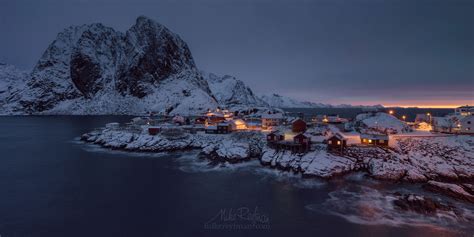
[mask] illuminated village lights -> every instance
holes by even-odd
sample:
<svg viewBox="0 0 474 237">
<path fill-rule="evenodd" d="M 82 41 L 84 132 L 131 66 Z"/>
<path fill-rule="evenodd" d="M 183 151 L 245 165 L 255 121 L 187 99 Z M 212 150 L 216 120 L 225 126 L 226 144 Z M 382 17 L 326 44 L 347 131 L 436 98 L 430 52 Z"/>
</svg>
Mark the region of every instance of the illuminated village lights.
<svg viewBox="0 0 474 237">
<path fill-rule="evenodd" d="M 392 115 L 395 113 L 394 110 L 389 110 L 389 114 Z"/>
</svg>

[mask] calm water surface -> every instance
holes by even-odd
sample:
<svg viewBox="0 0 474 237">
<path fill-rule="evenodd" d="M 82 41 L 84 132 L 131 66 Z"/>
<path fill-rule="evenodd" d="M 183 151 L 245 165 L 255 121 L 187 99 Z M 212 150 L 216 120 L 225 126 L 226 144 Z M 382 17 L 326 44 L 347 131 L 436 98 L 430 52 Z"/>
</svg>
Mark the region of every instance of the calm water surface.
<svg viewBox="0 0 474 237">
<path fill-rule="evenodd" d="M 365 178 L 361 173 L 329 182 L 314 179 L 304 180 L 297 176 L 261 167 L 256 161 L 235 165 L 209 166 L 206 161 L 196 158 L 196 152 L 165 154 L 128 153 L 103 149 L 76 141 L 79 135 L 112 121 L 125 122 L 131 117 L 84 116 L 55 116 L 51 117 L 0 117 L 0 188 L 0 233 L 1 237 L 20 236 L 239 236 L 245 235 L 272 236 L 291 236 L 296 233 L 307 236 L 456 236 L 461 234 L 470 236 L 474 233 L 471 227 L 453 221 L 448 218 L 422 218 L 414 214 L 404 215 L 394 211 L 386 194 L 397 191 L 408 192 L 424 192 L 416 185 L 402 185 L 383 183 Z M 248 224 L 263 219 L 266 229 L 209 228 L 205 223 L 228 224 Z M 257 218 L 239 219 L 231 218 L 239 208 L 250 208 Z M 463 206 L 468 212 L 470 207 Z"/>
</svg>

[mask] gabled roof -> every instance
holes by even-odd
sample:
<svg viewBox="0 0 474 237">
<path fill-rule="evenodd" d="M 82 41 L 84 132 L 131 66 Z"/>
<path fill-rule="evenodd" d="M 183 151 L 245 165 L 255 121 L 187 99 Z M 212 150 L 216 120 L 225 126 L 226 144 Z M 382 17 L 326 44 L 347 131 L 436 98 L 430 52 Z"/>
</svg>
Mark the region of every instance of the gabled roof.
<svg viewBox="0 0 474 237">
<path fill-rule="evenodd" d="M 389 136 L 384 134 L 362 134 L 359 136 L 363 139 L 367 139 L 380 140 L 388 140 L 389 138 Z"/>
<path fill-rule="evenodd" d="M 329 140 L 333 138 L 334 137 L 335 137 L 340 140 L 348 140 L 348 138 L 347 138 L 343 135 L 339 133 L 335 133 L 335 134 L 331 136 L 326 140 Z"/>
<path fill-rule="evenodd" d="M 290 123 L 293 123 L 300 120 L 305 123 L 307 123 L 302 119 L 300 118 L 296 118 L 292 120 L 291 119 Z"/>
<path fill-rule="evenodd" d="M 269 132 L 269 135 L 273 134 L 274 135 L 281 136 L 279 135 L 284 135 L 284 133 L 278 130 L 274 131 L 273 130 L 270 134 Z"/>
<path fill-rule="evenodd" d="M 294 138 L 301 137 L 308 138 L 308 136 L 303 133 L 300 133 L 295 136 L 294 137 Z"/>
</svg>

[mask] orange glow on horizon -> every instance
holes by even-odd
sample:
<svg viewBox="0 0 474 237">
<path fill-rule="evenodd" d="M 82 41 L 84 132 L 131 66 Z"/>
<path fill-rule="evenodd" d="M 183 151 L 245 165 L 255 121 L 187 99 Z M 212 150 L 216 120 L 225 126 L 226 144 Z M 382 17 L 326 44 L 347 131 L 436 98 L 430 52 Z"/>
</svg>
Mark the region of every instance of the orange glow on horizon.
<svg viewBox="0 0 474 237">
<path fill-rule="evenodd" d="M 385 105 L 385 104 L 382 106 L 389 108 L 394 107 L 407 108 L 411 108 L 415 107 L 420 108 L 456 108 L 462 106 L 464 105 L 454 105 L 450 104 L 446 105 L 422 105 L 424 104 L 418 105 L 419 104 L 411 105 Z"/>
</svg>

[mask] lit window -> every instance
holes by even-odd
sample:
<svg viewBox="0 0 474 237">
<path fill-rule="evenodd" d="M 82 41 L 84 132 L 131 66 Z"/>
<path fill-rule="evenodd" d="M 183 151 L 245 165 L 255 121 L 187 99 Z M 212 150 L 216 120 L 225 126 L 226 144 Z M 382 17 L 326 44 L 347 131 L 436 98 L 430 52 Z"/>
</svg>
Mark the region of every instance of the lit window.
<svg viewBox="0 0 474 237">
<path fill-rule="evenodd" d="M 337 141 L 337 145 L 340 145 L 342 143 L 339 141 Z"/>
<path fill-rule="evenodd" d="M 330 140 L 329 139 L 328 144 L 332 144 L 332 141 Z"/>
<path fill-rule="evenodd" d="M 370 139 L 369 138 L 368 143 L 372 143 L 372 140 Z"/>
<path fill-rule="evenodd" d="M 382 144 L 384 143 L 384 140 L 379 140 L 379 143 Z"/>
</svg>

